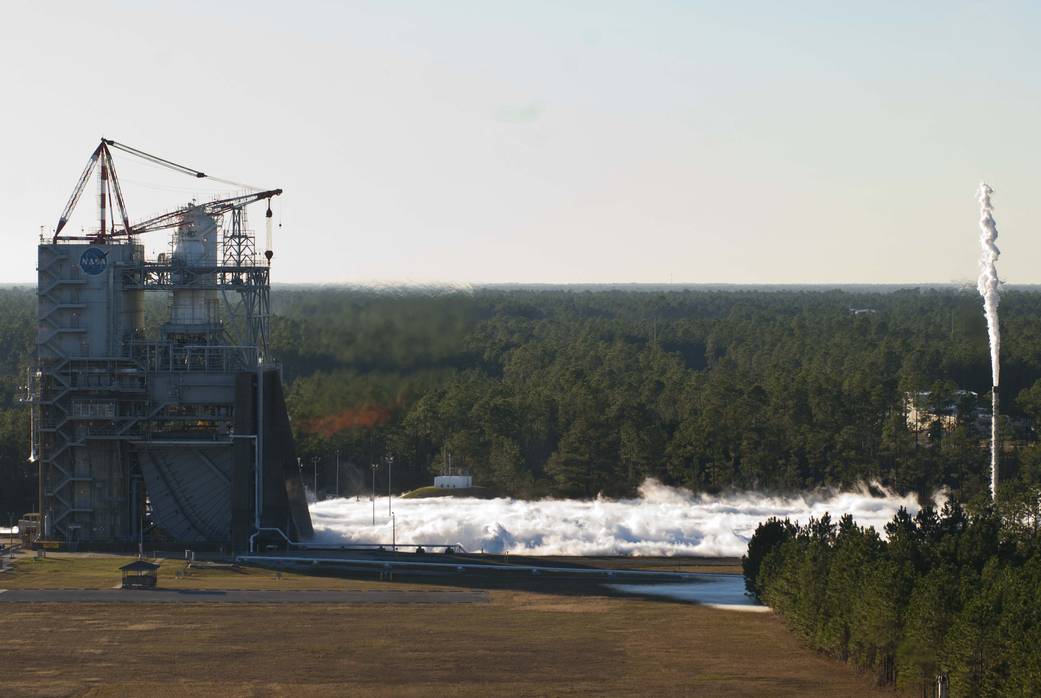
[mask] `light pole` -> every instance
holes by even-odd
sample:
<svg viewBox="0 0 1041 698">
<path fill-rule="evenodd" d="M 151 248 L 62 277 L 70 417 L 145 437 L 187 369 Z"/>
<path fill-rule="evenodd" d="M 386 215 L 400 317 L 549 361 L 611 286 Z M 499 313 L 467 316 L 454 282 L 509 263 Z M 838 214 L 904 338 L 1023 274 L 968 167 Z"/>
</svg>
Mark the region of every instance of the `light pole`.
<svg viewBox="0 0 1041 698">
<path fill-rule="evenodd" d="M 379 467 L 377 463 L 371 463 L 372 477 L 372 493 L 371 497 L 372 505 L 372 525 L 375 526 L 375 509 L 376 505 L 375 492 L 375 484 L 376 472 Z"/>
<path fill-rule="evenodd" d="M 396 521 L 395 514 L 391 511 L 392 531 L 392 552 L 396 552 Z"/>
<path fill-rule="evenodd" d="M 391 486 L 392 468 L 394 457 L 390 454 L 387 458 L 388 468 L 388 514 L 393 517 L 392 506 L 392 491 Z"/>
<path fill-rule="evenodd" d="M 338 499 L 340 496 L 339 477 L 340 471 L 340 449 L 336 449 L 336 476 L 335 480 L 336 484 L 336 495 Z"/>
<path fill-rule="evenodd" d="M 319 460 L 319 456 L 313 456 L 312 461 L 314 472 L 314 487 L 315 497 L 316 503 L 318 500 L 318 472 L 317 465 Z"/>
</svg>

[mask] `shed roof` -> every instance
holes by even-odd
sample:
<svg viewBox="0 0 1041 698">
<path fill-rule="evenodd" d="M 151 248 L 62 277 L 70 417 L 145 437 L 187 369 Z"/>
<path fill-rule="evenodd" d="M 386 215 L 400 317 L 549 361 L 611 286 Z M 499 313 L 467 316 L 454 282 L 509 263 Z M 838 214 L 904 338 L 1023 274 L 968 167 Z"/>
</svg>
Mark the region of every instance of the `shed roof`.
<svg viewBox="0 0 1041 698">
<path fill-rule="evenodd" d="M 159 569 L 160 565 L 141 560 L 136 560 L 121 567 L 120 570 L 125 571 L 153 571 Z"/>
</svg>

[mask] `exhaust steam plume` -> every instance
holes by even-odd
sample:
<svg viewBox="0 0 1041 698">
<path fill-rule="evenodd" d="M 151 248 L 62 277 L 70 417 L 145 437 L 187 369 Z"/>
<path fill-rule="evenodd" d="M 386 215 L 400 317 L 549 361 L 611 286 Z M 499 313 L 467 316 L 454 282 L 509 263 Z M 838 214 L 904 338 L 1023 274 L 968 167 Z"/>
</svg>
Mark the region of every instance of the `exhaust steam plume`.
<svg viewBox="0 0 1041 698">
<path fill-rule="evenodd" d="M 820 491 L 789 495 L 772 495 L 756 492 L 733 492 L 717 496 L 702 495 L 647 479 L 639 489 L 638 498 L 581 500 L 547 499 L 537 501 L 443 497 L 420 499 L 394 499 L 396 531 L 381 504 L 375 527 L 371 523 L 372 505 L 367 496 L 326 500 L 310 506 L 318 541 L 331 544 L 390 543 L 394 534 L 398 544 L 461 544 L 467 551 L 534 555 L 741 556 L 758 524 L 773 516 L 800 521 L 830 513 L 834 522 L 848 512 L 861 525 L 872 526 L 880 533 L 901 507 L 915 514 L 919 508 L 914 495 L 902 496 L 883 490 L 884 497 L 874 496 L 868 487 L 854 492 Z"/>
<path fill-rule="evenodd" d="M 998 434 L 1000 367 L 1000 331 L 998 319 L 998 307 L 1000 300 L 999 288 L 1000 284 L 997 273 L 996 264 L 1000 251 L 996 245 L 998 233 L 990 197 L 994 189 L 981 181 L 978 192 L 978 200 L 980 204 L 980 241 L 982 253 L 980 260 L 980 274 L 977 287 L 984 301 L 984 310 L 988 327 L 992 376 L 991 473 L 991 489 L 992 497 L 996 498 L 998 485 Z"/>
</svg>

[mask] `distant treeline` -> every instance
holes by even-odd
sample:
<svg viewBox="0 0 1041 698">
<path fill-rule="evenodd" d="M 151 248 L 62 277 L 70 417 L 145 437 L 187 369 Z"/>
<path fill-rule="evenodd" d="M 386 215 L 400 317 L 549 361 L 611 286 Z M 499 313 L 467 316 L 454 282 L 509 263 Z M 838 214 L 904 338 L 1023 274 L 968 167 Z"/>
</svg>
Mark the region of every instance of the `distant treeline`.
<svg viewBox="0 0 1041 698">
<path fill-rule="evenodd" d="M 518 496 L 631 495 L 647 476 L 707 493 L 733 487 L 790 490 L 876 481 L 899 490 L 928 494 L 941 485 L 970 497 L 986 488 L 989 473 L 985 444 L 971 417 L 977 402 L 988 408 L 990 380 L 987 338 L 980 299 L 974 290 L 909 290 L 889 292 L 781 291 L 484 290 L 422 294 L 312 288 L 277 291 L 273 352 L 282 359 L 291 384 L 290 407 L 308 471 L 318 456 L 321 489 L 333 487 L 335 451 L 340 450 L 345 491 L 367 491 L 371 463 L 394 454 L 394 489 L 425 484 L 451 453 L 453 466 L 472 472 L 476 482 Z M 1041 420 L 1041 292 L 1009 292 L 1002 301 L 1004 411 L 1028 426 Z M 926 390 L 936 409 L 956 398 L 956 387 L 978 392 L 979 400 L 961 397 L 957 427 L 915 436 L 905 424 L 905 395 Z M 1030 429 L 1009 430 L 1002 464 L 1007 477 L 1036 481 L 1041 473 L 1041 450 L 1032 444 Z M 376 487 L 386 488 L 382 467 Z"/>
<path fill-rule="evenodd" d="M 878 292 L 830 290 L 566 290 L 482 289 L 474 291 L 384 292 L 343 288 L 280 287 L 273 290 L 272 352 L 283 364 L 290 410 L 307 475 L 317 462 L 320 491 L 334 489 L 336 452 L 340 451 L 342 492 L 364 492 L 371 485 L 369 465 L 393 454 L 394 490 L 426 484 L 450 457 L 454 467 L 473 473 L 475 483 L 518 496 L 631 495 L 647 476 L 707 493 L 733 487 L 790 490 L 876 481 L 902 491 L 930 492 L 940 485 L 970 497 L 987 486 L 987 453 L 970 417 L 974 404 L 964 404 L 956 428 L 918 437 L 906 427 L 904 396 L 926 390 L 939 409 L 961 388 L 977 391 L 986 407 L 990 382 L 986 329 L 976 291 L 931 289 Z M 15 386 L 22 384 L 33 342 L 35 297 L 31 289 L 0 290 L 0 515 L 29 507 L 26 463 L 27 415 L 15 402 Z M 1002 301 L 1004 408 L 1027 425 L 1041 420 L 1041 292 L 1012 291 Z M 1041 451 L 1022 428 L 1002 458 L 1006 476 L 1035 482 L 1041 473 Z M 150 326 L 159 325 L 165 309 L 159 294 L 146 307 Z M 386 489 L 386 467 L 380 467 L 376 487 Z"/>
<path fill-rule="evenodd" d="M 1041 696 L 1041 514 L 1038 489 L 1011 491 L 998 511 L 988 504 L 968 508 L 949 500 L 940 513 L 926 507 L 913 518 L 903 509 L 886 528 L 884 541 L 875 530 L 858 527 L 848 515 L 835 524 L 828 516 L 801 526 L 773 519 L 758 526 L 743 562 L 747 588 L 782 616 L 786 623 L 810 646 L 874 674 L 879 684 L 895 684 L 926 696 L 939 674 L 947 674 L 951 696 Z"/>
<path fill-rule="evenodd" d="M 30 451 L 29 436 L 29 409 L 21 404 L 28 375 L 29 361 L 35 350 L 36 306 L 35 287 L 20 286 L 0 289 L 0 525 L 6 526 L 26 511 L 35 510 L 36 470 L 28 461 Z"/>
</svg>

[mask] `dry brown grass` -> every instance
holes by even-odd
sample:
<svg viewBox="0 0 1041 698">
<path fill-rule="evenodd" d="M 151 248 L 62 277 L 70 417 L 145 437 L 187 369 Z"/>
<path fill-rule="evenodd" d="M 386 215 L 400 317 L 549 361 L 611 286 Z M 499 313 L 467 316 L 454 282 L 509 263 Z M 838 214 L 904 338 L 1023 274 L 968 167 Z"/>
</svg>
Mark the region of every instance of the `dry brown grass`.
<svg viewBox="0 0 1041 698">
<path fill-rule="evenodd" d="M 309 604 L 0 604 L 0 634 L 4 648 L 0 695 L 57 696 L 219 695 L 228 696 L 286 695 L 467 696 L 592 695 L 858 696 L 883 695 L 846 667 L 804 649 L 773 615 L 721 611 L 693 605 L 629 598 L 493 590 L 490 603 L 469 605 Z M 35 563 L 23 560 L 18 574 L 0 576 L 0 588 L 96 585 L 103 589 L 119 578 L 114 571 L 126 557 L 52 558 Z M 286 574 L 254 569 L 239 573 L 218 569 L 180 580 L 167 573 L 162 582 L 213 588 L 405 588 L 409 585 Z"/>
<path fill-rule="evenodd" d="M 8 642 L 3 664 L 7 667 L 0 692 L 6 695 L 309 695 L 358 694 L 388 696 L 591 695 L 810 695 L 859 696 L 875 694 L 868 684 L 841 665 L 801 648 L 775 617 L 634 599 L 550 596 L 521 592 L 494 592 L 488 605 L 256 605 L 186 604 L 174 607 L 153 605 L 24 605 L 0 608 L 0 635 Z"/>
</svg>

